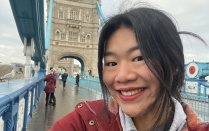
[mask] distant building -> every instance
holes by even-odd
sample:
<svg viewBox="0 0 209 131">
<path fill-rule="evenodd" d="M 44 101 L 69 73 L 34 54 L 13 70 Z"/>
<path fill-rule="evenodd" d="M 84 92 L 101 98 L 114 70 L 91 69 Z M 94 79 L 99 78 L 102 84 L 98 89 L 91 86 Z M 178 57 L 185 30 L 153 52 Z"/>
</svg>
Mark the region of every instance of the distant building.
<svg viewBox="0 0 209 131">
<path fill-rule="evenodd" d="M 11 66 L 15 69 L 16 73 L 23 73 L 25 68 L 25 66 L 23 64 L 19 63 L 11 63 Z"/>
<path fill-rule="evenodd" d="M 0 64 L 0 81 L 4 81 L 5 79 L 5 75 L 10 74 L 8 73 L 12 72 L 13 68 L 11 65 L 7 64 Z"/>
</svg>

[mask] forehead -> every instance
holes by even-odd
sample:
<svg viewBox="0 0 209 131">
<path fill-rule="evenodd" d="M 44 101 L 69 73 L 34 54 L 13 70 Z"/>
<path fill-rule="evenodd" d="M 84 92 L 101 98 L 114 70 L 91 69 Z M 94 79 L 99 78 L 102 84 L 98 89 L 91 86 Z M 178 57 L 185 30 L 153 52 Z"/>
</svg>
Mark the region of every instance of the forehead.
<svg viewBox="0 0 209 131">
<path fill-rule="evenodd" d="M 127 47 L 127 48 L 135 46 L 137 46 L 136 36 L 133 30 L 133 29 L 125 27 L 121 27 L 123 28 L 120 28 L 113 32 L 110 36 L 106 43 L 106 50 L 109 50 L 113 48 L 114 47 L 115 49 L 115 47 L 119 49 Z"/>
</svg>

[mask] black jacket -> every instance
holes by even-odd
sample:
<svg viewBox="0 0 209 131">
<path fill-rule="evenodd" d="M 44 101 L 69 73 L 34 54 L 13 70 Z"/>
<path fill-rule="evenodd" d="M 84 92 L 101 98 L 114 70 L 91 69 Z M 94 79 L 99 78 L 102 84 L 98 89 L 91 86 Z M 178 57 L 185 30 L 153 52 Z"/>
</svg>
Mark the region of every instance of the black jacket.
<svg viewBox="0 0 209 131">
<path fill-rule="evenodd" d="M 62 81 L 66 81 L 68 76 L 68 75 L 69 74 L 65 73 L 63 74 L 62 75 Z"/>
</svg>

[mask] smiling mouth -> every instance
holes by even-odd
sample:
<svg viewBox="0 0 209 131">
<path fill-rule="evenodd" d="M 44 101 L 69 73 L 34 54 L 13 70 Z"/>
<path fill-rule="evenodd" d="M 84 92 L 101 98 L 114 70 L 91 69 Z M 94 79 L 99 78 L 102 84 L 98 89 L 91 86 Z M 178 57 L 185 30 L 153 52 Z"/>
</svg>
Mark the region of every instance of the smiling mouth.
<svg viewBox="0 0 209 131">
<path fill-rule="evenodd" d="M 141 92 L 145 89 L 143 88 L 138 89 L 129 91 L 120 91 L 122 95 L 127 96 L 131 96 Z"/>
</svg>

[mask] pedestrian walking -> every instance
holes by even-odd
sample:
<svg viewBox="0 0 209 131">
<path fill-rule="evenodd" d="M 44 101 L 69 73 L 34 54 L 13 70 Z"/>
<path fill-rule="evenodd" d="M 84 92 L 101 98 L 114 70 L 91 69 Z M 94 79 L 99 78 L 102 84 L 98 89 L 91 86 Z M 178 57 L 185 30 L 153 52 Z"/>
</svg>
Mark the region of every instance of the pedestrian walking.
<svg viewBox="0 0 209 131">
<path fill-rule="evenodd" d="M 62 76 L 63 85 L 63 89 L 66 85 L 66 83 L 68 75 L 66 71 L 62 74 L 61 78 Z"/>
<path fill-rule="evenodd" d="M 78 73 L 76 76 L 76 85 L 79 86 L 79 82 L 80 76 Z"/>
<path fill-rule="evenodd" d="M 55 106 L 56 104 L 56 99 L 54 95 L 55 91 L 56 84 L 56 80 L 54 75 L 54 71 L 52 67 L 50 69 L 50 75 L 49 73 L 46 77 L 45 75 L 44 81 L 46 81 L 46 85 L 44 90 L 46 94 L 46 101 L 45 105 L 46 107 L 49 103 L 49 98 L 51 98 L 53 100 L 53 104 L 51 105 Z M 52 101 L 50 101 L 51 102 L 52 104 Z"/>
<path fill-rule="evenodd" d="M 59 75 L 53 67 L 51 67 L 50 70 L 52 69 L 53 70 L 53 74 L 56 80 L 58 79 Z M 52 96 L 51 94 L 49 100 L 49 105 L 53 105 L 54 103 Z M 54 95 L 55 100 L 56 98 L 54 93 Z M 56 89 L 56 86 L 55 87 Z"/>
</svg>

